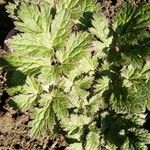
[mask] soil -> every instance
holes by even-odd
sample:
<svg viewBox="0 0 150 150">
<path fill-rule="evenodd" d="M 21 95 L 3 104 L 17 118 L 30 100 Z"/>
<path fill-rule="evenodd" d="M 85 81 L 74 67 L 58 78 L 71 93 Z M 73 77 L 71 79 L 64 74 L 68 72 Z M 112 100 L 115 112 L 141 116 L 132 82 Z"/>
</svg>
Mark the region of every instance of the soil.
<svg viewBox="0 0 150 150">
<path fill-rule="evenodd" d="M 8 105 L 8 101 L 9 97 L 5 91 L 6 90 L 4 90 L 1 97 L 0 104 L 0 150 L 62 150 L 66 147 L 66 143 L 64 139 L 61 135 L 56 138 L 52 139 L 47 135 L 46 134 L 37 139 L 31 139 L 28 134 L 28 128 L 27 124 L 30 119 L 30 114 L 29 112 L 23 113 L 19 113 L 15 111 Z M 9 16 L 8 15 L 5 10 L 5 5 L 0 5 L 0 45 L 3 49 L 5 38 L 9 32 L 14 26 L 11 19 L 7 17 Z M 98 0 L 101 4 L 103 12 L 105 13 L 107 17 L 111 20 L 112 18 L 115 14 L 117 10 L 122 4 L 125 1 L 121 0 Z M 137 4 L 143 2 L 150 2 L 147 0 L 131 0 L 133 4 Z M 147 121 L 144 126 L 147 129 L 149 129 L 150 121 L 150 115 L 148 115 L 148 117 Z M 0 75 L 4 75 L 4 73 Z M 0 72 L 2 72 L 1 69 Z"/>
<path fill-rule="evenodd" d="M 27 113 L 21 114 L 17 114 L 17 117 L 16 114 L 14 111 L 9 111 L 11 110 L 8 106 L 9 110 L 8 109 L 7 112 L 0 117 L 0 150 L 40 150 L 52 150 L 53 144 L 55 144 L 57 142 L 59 144 L 56 144 L 55 149 L 63 150 L 66 144 L 63 138 L 63 137 L 58 138 L 53 140 L 53 142 L 49 137 L 49 136 L 45 134 L 38 139 L 31 139 L 28 134 L 28 130 L 27 126 L 29 119 L 29 114 Z"/>
</svg>

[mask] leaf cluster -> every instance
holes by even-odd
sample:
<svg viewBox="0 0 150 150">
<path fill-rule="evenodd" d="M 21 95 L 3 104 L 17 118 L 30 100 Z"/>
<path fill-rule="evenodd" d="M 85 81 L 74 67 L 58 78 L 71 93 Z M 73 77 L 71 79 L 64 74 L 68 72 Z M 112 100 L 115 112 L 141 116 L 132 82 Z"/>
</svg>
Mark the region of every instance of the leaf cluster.
<svg viewBox="0 0 150 150">
<path fill-rule="evenodd" d="M 32 110 L 32 121 L 28 123 L 31 128 L 30 133 L 31 137 L 37 137 L 45 132 L 58 133 L 56 129 L 61 128 L 64 132 L 69 145 L 65 150 L 96 150 L 100 149 L 115 150 L 147 150 L 146 144 L 150 144 L 150 133 L 142 128 L 146 117 L 144 113 L 146 109 L 150 110 L 150 101 L 149 97 L 150 93 L 150 48 L 150 35 L 146 29 L 150 23 L 150 4 L 142 4 L 137 7 L 127 3 L 122 7 L 113 20 L 112 25 L 100 11 L 99 4 L 92 0 L 77 0 L 43 1 L 41 2 L 25 0 L 23 1 L 16 1 L 7 6 L 7 10 L 14 21 L 17 32 L 18 33 L 6 42 L 9 47 L 11 52 L 1 59 L 1 63 L 8 72 L 8 91 L 11 96 L 13 105 L 22 111 Z"/>
</svg>

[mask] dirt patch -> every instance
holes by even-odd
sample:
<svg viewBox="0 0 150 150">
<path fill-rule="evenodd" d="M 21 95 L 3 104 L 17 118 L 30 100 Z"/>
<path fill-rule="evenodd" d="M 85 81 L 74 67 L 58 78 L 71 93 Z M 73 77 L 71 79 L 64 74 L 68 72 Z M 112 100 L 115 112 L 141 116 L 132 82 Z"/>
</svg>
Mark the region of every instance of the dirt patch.
<svg viewBox="0 0 150 150">
<path fill-rule="evenodd" d="M 37 139 L 33 139 L 29 137 L 29 129 L 27 125 L 29 121 L 30 117 L 29 113 L 22 114 L 18 114 L 10 108 L 7 111 L 4 115 L 0 116 L 0 150 L 18 150 L 16 149 L 23 150 L 55 150 L 60 149 L 58 150 L 63 150 L 66 145 L 66 142 L 65 142 L 63 137 L 61 136 L 58 137 L 53 139 L 54 140 L 50 139 L 50 136 L 46 135 L 46 134 Z M 4 109 L 8 109 L 8 108 L 6 108 Z"/>
<path fill-rule="evenodd" d="M 124 0 L 99 0 L 97 1 L 101 3 L 101 7 L 103 12 L 107 17 L 107 18 L 111 20 L 117 12 L 119 8 L 123 5 L 124 2 L 127 2 Z M 150 0 L 129 0 L 129 2 L 135 5 L 137 5 L 141 3 L 146 3 L 150 2 Z"/>
<path fill-rule="evenodd" d="M 11 131 L 13 127 L 14 123 L 13 117 L 12 119 L 10 112 L 9 114 L 8 112 L 6 113 L 2 116 L 0 118 L 0 125 L 1 129 L 0 127 L 0 133 L 4 134 Z"/>
</svg>

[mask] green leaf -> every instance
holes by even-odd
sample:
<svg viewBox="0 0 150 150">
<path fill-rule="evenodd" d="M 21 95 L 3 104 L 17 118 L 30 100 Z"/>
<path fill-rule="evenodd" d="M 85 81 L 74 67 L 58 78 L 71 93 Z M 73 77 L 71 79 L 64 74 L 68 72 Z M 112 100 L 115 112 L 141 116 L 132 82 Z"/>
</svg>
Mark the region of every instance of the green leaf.
<svg viewBox="0 0 150 150">
<path fill-rule="evenodd" d="M 146 30 L 150 22 L 150 3 L 134 6 L 127 3 L 113 21 L 113 26 L 103 14 L 99 12 L 99 7 L 96 0 L 58 0 L 60 1 L 50 0 L 39 1 L 33 0 L 16 1 L 7 7 L 10 16 L 14 18 L 17 31 L 15 35 L 5 42 L 9 46 L 10 52 L 0 60 L 0 66 L 4 67 L 8 73 L 8 91 L 10 91 L 14 102 L 22 111 L 31 110 L 33 115 L 29 124 L 31 128 L 30 135 L 35 138 L 47 132 L 56 133 L 56 129 L 60 128 L 64 130 L 64 135 L 68 140 L 68 150 L 96 150 L 100 149 L 115 150 L 131 150 L 143 150 L 147 149 L 146 144 L 149 144 L 150 138 L 148 131 L 142 128 L 146 119 L 145 109 L 150 109 L 150 102 L 149 98 L 150 92 L 150 72 L 149 53 L 150 41 L 149 34 Z"/>
<path fill-rule="evenodd" d="M 7 41 L 8 46 L 9 46 L 12 53 L 6 56 L 6 60 L 15 67 L 18 67 L 18 71 L 19 70 L 23 72 L 29 73 L 33 72 L 38 71 L 40 70 L 41 66 L 50 66 L 51 64 L 51 59 L 53 52 L 53 50 L 50 43 L 50 38 L 45 35 L 36 36 L 26 33 L 24 34 L 17 35 Z"/>
<path fill-rule="evenodd" d="M 11 53 L 11 54 L 7 56 L 6 61 L 7 59 L 9 63 L 12 64 L 13 64 L 13 66 L 18 68 L 18 72 L 19 71 L 26 74 L 28 73 L 29 74 L 34 74 L 35 72 L 39 72 L 42 66 L 43 67 L 47 66 L 46 62 L 49 62 L 45 60 L 47 59 L 45 59 L 36 57 L 32 57 L 24 56 L 25 57 L 15 55 L 15 53 Z"/>
<path fill-rule="evenodd" d="M 77 1 L 71 0 L 60 0 L 60 2 L 56 5 L 58 12 L 61 12 L 63 10 L 69 10 L 71 13 L 71 17 L 73 18 L 77 18 L 83 13 L 80 7 L 79 7 L 81 4 L 81 0 L 75 0 Z"/>
<path fill-rule="evenodd" d="M 134 131 L 136 136 L 137 136 L 137 140 L 138 138 L 137 142 L 140 142 L 146 144 L 150 144 L 150 134 L 148 130 L 140 129 L 142 130 L 139 129 L 138 131 L 138 129 Z"/>
<path fill-rule="evenodd" d="M 68 147 L 64 150 L 84 150 L 82 146 L 82 143 L 73 143 L 75 144 L 70 144 L 69 147 Z"/>
<path fill-rule="evenodd" d="M 71 82 L 67 81 L 69 82 L 68 85 L 70 82 L 70 88 L 69 90 L 66 86 L 66 90 L 68 89 L 69 91 L 68 98 L 71 105 L 69 106 L 72 107 L 84 107 L 87 103 L 87 98 L 89 94 L 88 90 L 92 84 L 93 77 L 86 77 L 83 79 L 79 79 L 81 80 L 74 81 L 74 85 L 73 82 Z"/>
<path fill-rule="evenodd" d="M 35 106 L 36 103 L 37 105 L 37 95 L 33 94 L 23 95 L 25 94 L 20 94 L 16 96 L 13 98 L 13 102 L 16 104 L 13 104 L 14 106 L 17 105 L 18 109 L 22 110 L 20 111 L 25 111 L 30 109 L 31 108 Z"/>
<path fill-rule="evenodd" d="M 138 6 L 133 14 L 132 13 L 132 18 L 129 18 L 134 20 L 131 21 L 130 19 L 130 23 L 133 25 L 134 25 L 136 26 L 132 29 L 138 29 L 143 28 L 148 25 L 149 25 L 150 21 L 150 15 L 149 17 L 150 11 L 150 4 L 149 3 L 143 4 L 142 4 Z M 129 28 L 131 26 L 130 24 Z"/>
<path fill-rule="evenodd" d="M 87 105 L 86 103 L 86 108 L 87 114 L 89 114 L 91 116 L 95 115 L 99 110 L 104 108 L 105 104 L 103 100 L 103 97 L 102 96 L 97 94 L 98 95 L 93 96 L 89 99 Z"/>
<path fill-rule="evenodd" d="M 95 86 L 95 91 L 94 89 L 95 93 L 96 93 L 100 95 L 102 95 L 104 91 L 105 91 L 109 88 L 109 84 L 110 80 L 108 77 L 101 77 L 103 78 L 98 80 L 96 85 Z"/>
<path fill-rule="evenodd" d="M 85 90 L 89 89 L 92 83 L 93 79 L 94 78 L 90 76 L 89 78 L 89 76 L 85 76 L 84 78 L 76 81 L 75 84 L 80 87 L 80 88 Z"/>
<path fill-rule="evenodd" d="M 145 74 L 150 71 L 150 63 L 149 59 L 147 60 L 146 61 L 146 62 L 142 69 L 141 73 L 144 74 Z M 148 78 L 147 77 L 147 79 L 148 79 Z"/>
<path fill-rule="evenodd" d="M 61 78 L 59 78 L 60 76 L 60 71 L 58 67 L 52 66 L 45 66 L 47 67 L 43 67 L 42 66 L 41 71 L 38 77 L 40 82 L 44 85 L 51 84 L 56 85 L 60 82 Z"/>
<path fill-rule="evenodd" d="M 42 88 L 40 83 L 38 83 L 37 79 L 32 76 L 28 76 L 26 80 L 26 84 L 23 86 L 24 92 L 25 93 L 31 93 L 38 94 L 42 93 Z"/>
<path fill-rule="evenodd" d="M 76 34 L 71 34 L 71 35 L 67 43 L 66 42 L 66 47 L 63 57 L 63 61 L 69 57 L 69 58 L 71 57 L 73 59 L 75 57 L 79 58 L 77 56 L 81 53 L 88 48 L 91 43 L 90 42 L 91 38 L 89 33 L 83 32 L 79 32 Z"/>
<path fill-rule="evenodd" d="M 130 125 L 135 127 L 139 127 L 144 125 L 146 117 L 146 115 L 144 114 L 135 114 L 137 115 L 126 114 L 125 117 L 128 122 L 130 123 L 128 123 L 129 127 Z"/>
<path fill-rule="evenodd" d="M 38 83 L 37 82 L 35 78 L 33 77 L 29 77 L 26 79 L 26 83 L 27 84 L 23 85 L 22 92 L 22 94 L 17 95 L 12 98 L 14 104 L 11 105 L 17 105 L 17 106 L 21 111 L 25 111 L 30 109 L 30 108 L 35 106 L 37 103 L 39 98 L 40 98 L 39 96 L 41 92 L 42 94 L 42 88 L 40 84 Z"/>
<path fill-rule="evenodd" d="M 49 33 L 51 20 L 50 12 L 51 8 L 47 5 L 39 5 L 39 6 L 32 3 L 33 4 L 25 3 L 23 2 L 19 8 L 18 15 L 19 20 L 15 22 L 16 28 L 23 32 L 30 33 L 34 35 L 45 33 Z"/>
<path fill-rule="evenodd" d="M 76 34 L 71 34 L 70 38 L 69 38 L 67 43 L 66 44 L 66 48 L 63 52 L 62 55 L 59 51 L 57 54 L 57 58 L 58 56 L 60 63 L 61 61 L 61 66 L 59 67 L 63 68 L 60 70 L 63 70 L 63 73 L 68 74 L 68 72 L 72 70 L 77 65 L 80 59 L 84 57 L 86 55 L 86 51 L 88 51 L 88 49 L 91 43 L 90 44 L 91 39 L 90 34 L 89 34 L 85 32 L 80 32 Z"/>
<path fill-rule="evenodd" d="M 6 10 L 6 11 L 9 15 L 9 17 L 10 17 L 17 20 L 18 18 L 15 13 L 17 9 L 17 8 L 19 5 L 19 0 L 15 0 L 14 3 L 10 3 L 9 1 L 9 5 L 7 5 L 5 6 Z"/>
<path fill-rule="evenodd" d="M 148 100 L 146 106 L 146 107 L 150 112 L 150 100 Z"/>
<path fill-rule="evenodd" d="M 71 117 L 67 119 L 62 121 L 62 125 L 65 131 L 68 131 L 68 135 L 66 135 L 70 138 L 77 139 L 79 142 L 79 140 L 82 135 L 84 130 L 83 126 L 89 124 L 91 120 L 91 118 L 86 116 L 80 115 L 81 116 L 75 115 L 71 114 L 73 115 L 69 116 Z"/>
<path fill-rule="evenodd" d="M 140 130 L 131 129 L 131 131 L 129 135 L 124 143 L 121 147 L 121 150 L 131 149 L 134 150 L 146 150 L 148 149 L 146 145 L 144 144 L 150 143 L 150 135 L 146 130 L 142 130 L 138 129 Z"/>
<path fill-rule="evenodd" d="M 21 55 L 36 56 L 47 56 L 52 57 L 50 56 L 54 53 L 53 52 L 52 46 L 50 40 L 51 42 L 51 40 L 50 36 L 45 34 L 37 36 L 39 35 L 36 35 L 36 36 L 26 33 L 22 34 L 19 34 L 6 41 L 6 44 L 9 46 L 10 50 L 14 52 L 17 56 Z"/>
<path fill-rule="evenodd" d="M 145 111 L 145 107 L 143 102 L 143 104 L 141 103 L 141 99 L 137 98 L 133 98 L 135 97 L 130 92 L 127 96 L 125 92 L 127 92 L 122 90 L 121 90 L 121 94 L 118 94 L 118 97 L 117 97 L 113 95 L 112 96 L 110 102 L 112 106 L 115 110 L 116 112 L 120 112 L 121 110 L 127 112 L 137 113 L 141 113 Z M 123 93 L 124 91 L 124 95 Z"/>
<path fill-rule="evenodd" d="M 81 7 L 84 12 L 99 12 L 100 8 L 100 4 L 98 4 L 96 0 L 81 0 L 82 4 L 81 2 Z"/>
<path fill-rule="evenodd" d="M 82 107 L 85 105 L 86 105 L 87 101 L 87 98 L 89 94 L 89 92 L 85 90 L 80 88 L 78 85 L 75 85 L 71 87 L 71 90 L 69 94 L 68 93 L 68 98 L 71 104 L 70 108 L 71 107 L 79 107 L 77 108 Z"/>
<path fill-rule="evenodd" d="M 93 57 L 92 57 L 88 55 L 89 56 L 84 57 L 81 61 L 80 64 L 81 62 L 81 68 L 79 65 L 79 70 L 80 68 L 83 72 L 84 73 L 90 72 L 90 70 L 92 74 L 92 71 L 96 70 L 96 69 L 98 66 L 98 62 L 97 58 Z M 87 66 L 84 65 L 85 63 L 86 65 Z"/>
<path fill-rule="evenodd" d="M 144 36 L 142 37 L 141 38 L 137 40 L 138 39 L 131 38 L 131 41 L 127 40 L 128 41 L 124 41 L 124 40 L 120 38 L 122 37 L 118 38 L 120 39 L 120 46 L 122 51 L 123 49 L 123 54 L 122 56 L 124 57 L 123 61 L 127 63 L 127 64 L 132 63 L 132 65 L 138 67 L 138 68 L 143 66 L 143 58 L 144 59 L 145 59 L 144 61 L 148 61 L 146 60 L 149 55 L 150 38 L 148 37 L 144 37 Z M 133 44 L 132 40 L 136 40 L 135 44 L 134 42 Z"/>
<path fill-rule="evenodd" d="M 63 10 L 69 10 L 71 13 L 71 17 L 74 19 L 79 19 L 80 15 L 81 17 L 83 13 L 86 12 L 97 12 L 99 11 L 99 7 L 101 7 L 97 4 L 96 0 L 75 0 L 77 1 L 71 0 L 60 0 L 60 2 L 56 4 L 57 9 L 59 12 Z"/>
<path fill-rule="evenodd" d="M 105 43 L 103 43 L 99 41 L 93 41 L 93 49 L 94 49 L 96 54 L 95 55 L 96 57 L 101 58 L 105 58 L 107 56 L 104 50 L 106 47 Z"/>
<path fill-rule="evenodd" d="M 123 77 L 127 79 L 130 79 L 134 73 L 135 72 L 135 68 L 131 65 L 133 64 L 131 64 L 128 66 L 123 67 L 122 71 L 121 69 L 122 73 L 121 72 L 122 77 Z"/>
<path fill-rule="evenodd" d="M 56 92 L 54 95 L 53 102 L 53 107 L 54 111 L 60 120 L 61 119 L 66 119 L 68 117 L 68 113 L 67 109 L 68 105 L 68 100 L 64 94 L 60 92 Z"/>
<path fill-rule="evenodd" d="M 97 150 L 99 145 L 100 145 L 100 138 L 98 134 L 91 131 L 87 136 L 87 139 L 86 148 L 84 149 L 89 150 Z"/>
<path fill-rule="evenodd" d="M 71 28 L 70 25 L 71 21 L 70 14 L 68 11 L 64 10 L 65 11 L 62 11 L 57 14 L 52 22 L 51 28 L 52 44 L 54 48 L 56 48 L 61 46 L 65 43 L 63 42 L 66 41 L 68 37 L 71 32 Z"/>
<path fill-rule="evenodd" d="M 118 14 L 115 20 L 114 19 L 114 23 L 115 21 L 114 30 L 121 36 L 118 38 L 119 42 L 125 42 L 135 44 L 133 43 L 138 43 L 137 41 L 142 39 L 145 37 L 149 36 L 145 30 L 145 26 L 146 28 L 150 23 L 150 4 L 148 3 L 139 5 L 136 7 L 132 6 L 131 4 L 127 3 L 121 10 Z"/>
<path fill-rule="evenodd" d="M 97 59 L 93 57 L 92 59 L 91 56 L 87 56 L 85 57 L 79 61 L 79 63 L 77 67 L 74 67 L 74 69 L 70 71 L 67 75 L 68 78 L 64 78 L 62 81 L 62 82 L 64 86 L 64 88 L 66 92 L 70 91 L 70 89 L 73 85 L 74 80 L 80 76 L 82 76 L 82 74 L 87 73 L 89 73 L 91 77 L 92 75 L 93 77 L 94 71 L 96 68 L 98 64 L 98 63 Z M 89 82 L 92 80 L 91 78 Z M 87 65 L 84 65 L 85 64 Z"/>
<path fill-rule="evenodd" d="M 127 150 L 122 148 L 127 148 L 135 150 L 142 150 L 143 147 L 146 147 L 145 143 L 149 142 L 149 135 L 148 131 L 141 129 L 141 125 L 142 125 L 145 118 L 142 115 L 124 114 L 119 113 L 115 115 L 114 117 L 112 113 L 108 114 L 109 113 L 105 113 L 105 115 L 102 115 L 102 120 L 101 129 L 103 132 L 105 136 L 104 136 L 107 143 L 107 146 L 111 148 L 108 149 L 112 149 L 119 148 L 122 150 Z M 129 139 L 129 141 L 125 141 L 128 139 Z M 142 149 L 141 147 L 142 145 Z"/>
<path fill-rule="evenodd" d="M 125 27 L 126 22 L 127 24 L 131 18 L 133 13 L 134 13 L 135 8 L 129 3 L 125 3 L 127 4 L 123 4 L 125 5 L 120 9 L 116 15 L 113 20 L 113 27 L 116 32 L 120 34 L 124 32 L 126 25 Z"/>
<path fill-rule="evenodd" d="M 146 82 L 147 81 L 143 82 L 142 81 L 138 83 L 134 83 L 133 86 L 131 86 L 128 90 L 129 95 L 130 99 L 130 103 L 132 102 L 133 101 L 133 103 L 136 103 L 136 105 L 134 104 L 131 105 L 135 107 L 134 109 L 132 107 L 132 110 L 133 112 L 135 108 L 136 111 L 136 108 L 140 107 L 141 110 L 145 111 L 146 107 L 149 108 L 149 104 L 150 100 L 149 97 L 149 93 L 150 81 Z M 131 100 L 132 99 L 133 99 L 132 101 Z M 134 96 L 134 99 L 133 98 Z"/>
<path fill-rule="evenodd" d="M 150 89 L 150 82 L 148 79 L 148 81 L 143 83 L 141 82 L 142 83 L 137 85 L 137 90 L 136 88 L 137 92 L 137 96 L 136 94 L 135 99 L 137 99 L 137 101 L 140 100 L 141 102 L 141 106 L 145 107 L 143 109 L 146 107 L 149 111 L 150 109 L 150 100 L 149 96 L 150 92 L 149 87 Z"/>
<path fill-rule="evenodd" d="M 51 103 L 50 98 L 45 103 L 44 107 L 40 108 L 37 108 L 34 113 L 33 115 L 33 119 L 30 123 L 29 121 L 29 126 L 32 127 L 30 131 L 30 135 L 34 138 L 44 133 L 49 130 L 52 132 L 53 132 L 53 130 L 55 123 L 55 117 L 52 106 L 51 107 Z"/>
<path fill-rule="evenodd" d="M 98 12 L 97 14 L 95 14 L 94 13 L 92 22 L 93 28 L 90 28 L 90 32 L 95 35 L 96 35 L 96 37 L 100 39 L 105 45 L 109 47 L 109 45 L 110 45 L 112 41 L 112 37 L 110 37 L 110 31 L 108 22 L 106 18 L 102 13 L 101 16 Z"/>
</svg>

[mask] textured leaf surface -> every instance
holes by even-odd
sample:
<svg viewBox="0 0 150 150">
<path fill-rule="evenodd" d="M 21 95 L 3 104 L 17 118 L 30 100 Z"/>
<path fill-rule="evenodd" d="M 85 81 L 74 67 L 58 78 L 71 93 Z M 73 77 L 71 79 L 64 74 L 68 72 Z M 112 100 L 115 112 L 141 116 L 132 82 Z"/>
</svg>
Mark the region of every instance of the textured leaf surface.
<svg viewBox="0 0 150 150">
<path fill-rule="evenodd" d="M 19 95 L 14 97 L 13 100 L 17 105 L 17 106 L 21 111 L 25 111 L 29 109 L 35 105 L 33 104 L 36 104 L 37 103 L 36 98 L 37 100 L 37 95 L 31 94 L 26 95 L 22 94 Z"/>
<path fill-rule="evenodd" d="M 67 109 L 68 105 L 68 101 L 66 97 L 61 93 L 57 93 L 59 92 L 55 93 L 55 96 L 53 102 L 53 108 L 55 112 L 59 119 L 66 119 L 68 117 L 68 113 Z"/>
<path fill-rule="evenodd" d="M 114 19 L 114 29 L 119 33 L 123 32 L 125 28 L 125 26 L 124 25 L 130 20 L 135 9 L 135 8 L 130 5 L 132 4 L 127 3 L 127 4 L 123 6 L 117 14 Z"/>
<path fill-rule="evenodd" d="M 71 138 L 79 140 L 83 133 L 83 126 L 87 124 L 91 121 L 91 118 L 87 117 L 82 115 L 82 116 L 75 115 L 71 115 L 70 117 L 71 118 L 67 120 L 62 122 L 62 125 L 67 132 L 68 130 L 68 137 Z"/>
<path fill-rule="evenodd" d="M 90 42 L 91 38 L 89 34 L 88 33 L 80 32 L 78 33 L 76 34 L 78 35 L 72 34 L 70 37 L 66 45 L 66 48 L 62 54 L 61 55 L 59 51 L 57 54 L 60 62 L 61 62 L 61 66 L 60 66 L 62 71 L 64 72 L 62 73 L 68 74 L 68 72 L 72 70 L 77 65 L 79 60 L 86 55 L 86 51 L 88 51 L 88 47 L 89 47 L 91 43 Z"/>
<path fill-rule="evenodd" d="M 150 5 L 149 3 L 145 4 L 141 4 L 139 7 L 135 7 L 131 6 L 132 5 L 128 3 L 128 4 L 123 7 L 118 14 L 114 22 L 116 23 L 115 27 L 115 31 L 121 35 L 120 40 L 123 41 L 127 41 L 133 43 L 137 42 L 137 40 L 141 40 L 143 37 L 147 36 L 147 34 L 144 29 L 144 28 L 150 24 Z"/>
<path fill-rule="evenodd" d="M 73 143 L 75 144 L 70 144 L 69 147 L 66 148 L 66 150 L 84 150 L 82 146 L 82 143 Z"/>
<path fill-rule="evenodd" d="M 20 20 L 21 21 L 16 21 L 15 24 L 17 28 L 18 29 L 23 32 L 32 33 L 34 35 L 40 34 L 43 33 L 48 33 L 50 29 L 51 16 L 50 15 L 50 7 L 46 6 L 40 6 L 40 10 L 38 6 L 33 4 L 31 5 L 28 3 L 22 3 L 20 7 L 19 8 L 20 10 L 18 12 L 18 17 Z"/>
<path fill-rule="evenodd" d="M 104 91 L 106 91 L 108 89 L 109 85 L 109 78 L 107 77 L 102 77 L 102 79 L 100 79 L 97 81 L 97 85 L 95 87 L 95 92 L 98 94 L 102 95 Z"/>
<path fill-rule="evenodd" d="M 99 135 L 97 133 L 91 132 L 90 132 L 87 137 L 86 150 L 97 150 L 100 143 Z"/>
<path fill-rule="evenodd" d="M 59 13 L 55 16 L 55 18 L 52 23 L 51 28 L 52 44 L 54 48 L 59 46 L 64 43 L 64 42 L 67 38 L 69 35 L 71 31 L 70 26 L 71 21 L 70 14 L 68 11 L 63 11 Z"/>
<path fill-rule="evenodd" d="M 52 107 L 50 103 L 50 100 L 46 100 L 48 101 L 44 104 L 46 105 L 41 108 L 37 108 L 34 113 L 33 118 L 33 119 L 29 124 L 30 127 L 32 127 L 30 131 L 30 135 L 35 138 L 36 137 L 40 135 L 48 130 L 50 130 L 52 133 L 55 123 L 55 118 L 54 113 Z"/>
<path fill-rule="evenodd" d="M 19 0 L 17 0 L 13 3 L 8 3 L 10 4 L 5 6 L 6 8 L 6 12 L 9 13 L 9 17 L 10 17 L 17 20 L 19 18 L 15 15 L 15 11 L 16 11 L 19 4 Z"/>
<path fill-rule="evenodd" d="M 124 78 L 128 79 L 134 74 L 135 68 L 131 65 L 127 66 L 129 67 L 124 67 L 122 70 L 122 75 L 121 73 L 122 77 L 126 77 Z"/>
<path fill-rule="evenodd" d="M 39 97 L 40 93 L 42 92 L 42 88 L 33 77 L 28 78 L 30 77 L 28 77 L 26 81 L 26 83 L 23 88 L 23 93 L 15 96 L 13 97 L 13 101 L 15 102 L 17 106 L 21 111 L 25 111 L 31 109 L 29 108 L 34 107 L 35 104 L 37 104 Z"/>
<path fill-rule="evenodd" d="M 144 144 L 142 143 L 146 143 L 148 142 L 149 144 L 150 139 L 150 135 L 147 131 L 141 130 L 134 130 L 133 128 L 133 130 L 135 133 L 132 132 L 130 137 L 127 138 L 125 142 L 122 146 L 121 149 L 124 150 L 128 149 L 137 150 L 147 150 L 147 146 Z"/>
<path fill-rule="evenodd" d="M 60 3 L 57 4 L 57 7 L 58 11 L 65 10 L 66 10 L 66 9 L 71 11 L 71 14 L 72 18 L 76 19 L 80 16 L 85 12 L 98 12 L 99 10 L 99 6 L 95 0 L 75 0 L 77 1 L 71 0 L 60 0 Z"/>
<path fill-rule="evenodd" d="M 10 39 L 6 42 L 10 49 L 16 53 L 16 55 L 24 55 L 33 56 L 37 55 L 42 56 L 42 55 L 46 56 L 45 55 L 50 57 L 53 52 L 52 46 L 50 40 L 51 42 L 51 39 L 49 35 L 48 34 L 46 35 L 42 35 L 36 36 L 26 33 L 18 35 L 15 36 L 11 39 Z"/>
<path fill-rule="evenodd" d="M 21 72 L 26 74 L 27 73 L 32 74 L 36 72 L 39 72 L 42 66 L 43 67 L 44 67 L 48 65 L 49 64 L 45 64 L 49 61 L 46 61 L 46 59 L 36 57 L 32 57 L 24 56 L 25 57 L 20 56 L 16 56 L 16 55 L 12 53 L 13 54 L 11 54 L 5 59 L 8 60 L 9 63 L 12 64 L 16 67 L 18 67 L 18 70 L 21 71 Z"/>
<path fill-rule="evenodd" d="M 107 46 L 109 46 L 110 42 L 111 44 L 112 39 L 110 36 L 109 38 L 110 34 L 109 25 L 107 20 L 105 16 L 103 14 L 99 15 L 100 14 L 94 14 L 92 24 L 94 28 L 92 28 L 91 27 L 90 32 L 95 35 Z"/>
</svg>

